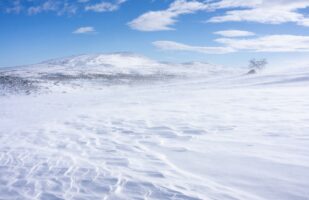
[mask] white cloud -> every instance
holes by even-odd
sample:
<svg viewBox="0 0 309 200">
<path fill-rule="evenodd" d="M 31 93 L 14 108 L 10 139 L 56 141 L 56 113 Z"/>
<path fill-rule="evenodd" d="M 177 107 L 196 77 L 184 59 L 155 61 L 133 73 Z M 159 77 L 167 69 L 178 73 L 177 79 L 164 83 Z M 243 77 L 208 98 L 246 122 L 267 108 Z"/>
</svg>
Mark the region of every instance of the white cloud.
<svg viewBox="0 0 309 200">
<path fill-rule="evenodd" d="M 72 32 L 75 34 L 83 34 L 96 33 L 95 29 L 93 28 L 95 27 L 91 27 L 90 26 L 86 27 L 81 27 L 77 29 L 74 31 Z"/>
<path fill-rule="evenodd" d="M 253 52 L 309 52 L 309 36 L 285 35 L 271 35 L 267 36 L 257 37 L 251 39 L 221 38 L 214 40 L 222 45 L 218 46 L 194 46 L 180 43 L 172 41 L 156 41 L 152 44 L 159 49 L 163 50 L 174 51 L 185 51 L 202 53 L 209 54 L 223 54 L 242 51 Z"/>
<path fill-rule="evenodd" d="M 309 18 L 304 18 L 298 22 L 298 25 L 307 26 L 309 26 Z"/>
<path fill-rule="evenodd" d="M 233 49 L 240 51 L 266 52 L 309 52 L 309 36 L 286 35 L 268 35 L 270 36 L 265 36 L 256 38 L 248 39 L 238 39 L 224 38 L 216 39 L 215 41 Z"/>
<path fill-rule="evenodd" d="M 106 1 L 102 0 L 98 3 L 91 3 L 98 1 L 90 0 L 11 0 L 6 2 L 2 4 L 0 0 L 0 13 L 2 10 L 8 13 L 26 13 L 30 15 L 33 15 L 45 12 L 53 12 L 59 15 L 67 14 L 71 15 L 76 13 L 81 10 L 86 10 L 98 12 L 110 11 L 114 11 L 119 9 L 120 5 L 128 0 L 118 0 Z"/>
<path fill-rule="evenodd" d="M 60 10 L 59 5 L 57 1 L 47 0 L 49 1 L 47 1 L 40 5 L 36 6 L 32 6 L 28 8 L 28 14 L 33 15 L 33 14 L 37 14 L 45 11 L 57 11 L 59 8 Z"/>
<path fill-rule="evenodd" d="M 22 11 L 23 7 L 20 1 L 18 0 L 14 0 L 10 3 L 13 5 L 11 5 L 6 8 L 5 9 L 6 12 L 9 13 L 20 13 Z"/>
<path fill-rule="evenodd" d="M 308 18 L 299 12 L 297 11 L 304 8 L 309 7 L 309 1 L 307 0 L 253 0 L 250 6 L 249 1 L 241 0 L 223 0 L 218 3 L 217 8 L 232 8 L 243 7 L 247 9 L 239 9 L 227 11 L 224 15 L 213 17 L 207 21 L 210 22 L 217 23 L 221 22 L 236 21 L 236 22 L 245 21 L 262 23 L 273 24 L 279 24 L 289 22 L 293 22 L 299 25 L 305 26 L 309 26 Z"/>
<path fill-rule="evenodd" d="M 220 0 L 212 3 L 210 3 L 210 7 L 214 10 L 220 9 L 231 8 L 251 8 L 257 6 L 263 2 L 263 0 Z"/>
<path fill-rule="evenodd" d="M 237 21 L 235 22 L 245 21 L 256 22 L 270 24 L 279 24 L 287 22 L 298 22 L 302 21 L 303 17 L 301 14 L 284 10 L 275 10 L 259 8 L 255 8 L 257 9 L 244 10 L 240 10 L 228 11 L 225 15 L 221 16 L 214 17 L 209 20 L 209 22 L 220 23 L 218 22 Z"/>
<path fill-rule="evenodd" d="M 232 48 L 228 47 L 217 47 L 199 46 L 192 46 L 184 44 L 171 41 L 156 41 L 152 43 L 154 44 L 153 45 L 159 49 L 163 50 L 178 51 L 185 51 L 202 53 L 209 54 L 224 54 L 234 52 L 234 51 Z"/>
<path fill-rule="evenodd" d="M 293 22 L 299 25 L 305 26 L 309 26 L 309 18 L 297 10 L 309 7 L 309 0 L 210 0 L 206 1 L 188 0 L 175 0 L 166 10 L 150 11 L 145 13 L 128 23 L 131 28 L 142 31 L 156 31 L 173 30 L 172 26 L 177 22 L 177 18 L 181 15 L 194 13 L 200 11 L 205 11 L 210 12 L 222 9 L 229 9 L 223 15 L 210 18 L 207 22 L 217 23 L 231 21 L 246 21 L 273 24 L 279 24 L 287 22 Z"/>
<path fill-rule="evenodd" d="M 86 11 L 103 12 L 109 12 L 114 11 L 119 9 L 120 5 L 126 2 L 126 0 L 118 0 L 114 3 L 112 3 L 103 1 L 99 3 L 92 5 L 86 6 L 85 9 Z"/>
<path fill-rule="evenodd" d="M 237 30 L 226 30 L 222 31 L 218 31 L 213 33 L 219 35 L 226 37 L 238 37 L 253 36 L 255 35 L 255 33 L 247 31 Z"/>
<path fill-rule="evenodd" d="M 180 0 L 176 0 L 170 5 L 168 9 L 164 10 L 156 11 L 152 11 L 145 13 L 127 24 L 133 29 L 139 30 L 142 31 L 156 31 L 169 30 L 174 29 L 170 26 L 177 22 L 177 17 L 184 14 L 188 14 L 207 9 L 208 8 L 207 4 L 201 2 L 195 1 Z"/>
</svg>

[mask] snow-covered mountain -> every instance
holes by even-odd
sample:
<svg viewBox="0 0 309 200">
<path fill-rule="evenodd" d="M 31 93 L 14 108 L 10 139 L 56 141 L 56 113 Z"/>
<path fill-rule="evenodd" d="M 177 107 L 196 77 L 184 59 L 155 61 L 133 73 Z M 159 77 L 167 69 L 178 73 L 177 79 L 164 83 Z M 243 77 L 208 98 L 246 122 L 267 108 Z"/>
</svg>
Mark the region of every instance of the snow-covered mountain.
<svg viewBox="0 0 309 200">
<path fill-rule="evenodd" d="M 308 68 L 292 68 L 281 70 L 267 69 L 260 74 L 248 75 L 246 69 L 225 68 L 204 63 L 167 63 L 159 62 L 134 54 L 116 54 L 84 55 L 48 61 L 33 65 L 0 70 L 0 149 L 0 199 L 11 200 L 15 199 L 32 200 L 78 200 L 84 199 L 127 200 L 136 199 L 159 200 L 165 199 L 178 200 L 267 200 L 271 199 L 290 200 L 309 200 L 309 122 L 309 93 Z"/>
<path fill-rule="evenodd" d="M 205 73 L 208 72 L 223 70 L 223 69 L 216 66 L 204 63 L 199 63 L 197 62 L 180 64 L 170 63 L 165 63 L 152 60 L 143 56 L 130 53 L 113 53 L 111 54 L 107 54 L 85 55 L 74 56 L 65 58 L 46 61 L 38 64 L 11 69 L 9 70 L 14 74 L 25 76 L 39 76 L 43 74 L 52 73 L 72 74 L 87 73 L 121 74 L 144 74 L 169 73 L 175 73 L 179 74 L 187 72 L 198 70 Z"/>
<path fill-rule="evenodd" d="M 130 83 L 138 81 L 148 82 L 162 80 L 166 81 L 172 79 L 185 79 L 193 81 L 200 80 L 210 84 L 230 86 L 235 85 L 279 84 L 282 83 L 291 84 L 299 82 L 308 82 L 309 68 L 291 68 L 288 70 L 279 70 L 275 71 L 267 70 L 261 74 L 253 76 L 246 76 L 247 70 L 243 68 L 230 68 L 198 62 L 182 63 L 175 63 L 159 62 L 137 54 L 129 53 L 112 53 L 109 54 L 81 55 L 51 60 L 36 64 L 27 66 L 0 69 L 0 89 L 9 88 L 21 89 L 25 86 L 26 90 L 37 88 L 43 84 L 46 87 L 50 87 L 50 85 L 65 83 L 76 81 L 98 81 L 110 84 L 121 83 Z"/>
<path fill-rule="evenodd" d="M 42 86 L 44 89 L 54 87 L 55 84 L 60 85 L 64 83 L 77 83 L 81 84 L 87 82 L 96 82 L 108 84 L 141 82 L 166 81 L 173 79 L 200 77 L 226 75 L 233 73 L 221 67 L 204 63 L 195 62 L 189 63 L 168 63 L 160 62 L 138 55 L 130 53 L 114 53 L 112 54 L 80 55 L 59 59 L 50 60 L 37 64 L 26 66 L 11 68 L 7 68 L 0 71 L 0 89 L 2 93 L 9 92 L 27 91 L 28 93 Z"/>
</svg>

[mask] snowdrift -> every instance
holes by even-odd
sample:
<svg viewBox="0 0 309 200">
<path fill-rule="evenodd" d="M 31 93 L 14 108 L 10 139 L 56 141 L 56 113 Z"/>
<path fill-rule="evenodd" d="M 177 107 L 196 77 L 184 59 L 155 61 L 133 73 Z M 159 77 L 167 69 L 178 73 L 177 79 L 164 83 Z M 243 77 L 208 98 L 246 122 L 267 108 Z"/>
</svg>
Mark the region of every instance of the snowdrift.
<svg viewBox="0 0 309 200">
<path fill-rule="evenodd" d="M 293 68 L 275 71 L 267 70 L 259 74 L 247 75 L 247 69 L 226 68 L 204 63 L 162 63 L 137 55 L 125 53 L 116 54 L 84 55 L 48 61 L 33 65 L 0 70 L 0 153 L 0 199 L 46 200 L 115 199 L 144 199 L 159 200 L 163 199 L 258 200 L 278 199 L 283 200 L 309 200 L 309 128 L 308 124 L 309 96 L 308 68 Z"/>
</svg>

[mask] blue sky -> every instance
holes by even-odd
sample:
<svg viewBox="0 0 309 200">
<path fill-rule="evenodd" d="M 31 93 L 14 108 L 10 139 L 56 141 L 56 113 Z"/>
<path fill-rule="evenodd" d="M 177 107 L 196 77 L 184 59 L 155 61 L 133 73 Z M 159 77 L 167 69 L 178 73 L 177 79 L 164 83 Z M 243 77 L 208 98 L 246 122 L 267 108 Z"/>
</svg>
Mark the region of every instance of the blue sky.
<svg viewBox="0 0 309 200">
<path fill-rule="evenodd" d="M 0 0 L 0 67 L 13 66 L 34 63 L 53 58 L 62 57 L 79 54 L 115 52 L 132 52 L 144 55 L 157 60 L 178 62 L 195 61 L 203 61 L 227 65 L 245 65 L 250 58 L 267 58 L 271 64 L 309 64 L 309 0 L 199 0 L 69 0 Z"/>
</svg>

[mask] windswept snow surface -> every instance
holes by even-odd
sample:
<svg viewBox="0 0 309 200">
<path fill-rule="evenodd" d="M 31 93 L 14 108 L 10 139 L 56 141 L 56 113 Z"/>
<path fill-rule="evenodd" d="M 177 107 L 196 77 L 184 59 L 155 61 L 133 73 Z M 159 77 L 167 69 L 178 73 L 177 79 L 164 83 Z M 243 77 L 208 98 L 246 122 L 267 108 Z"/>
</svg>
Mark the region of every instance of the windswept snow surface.
<svg viewBox="0 0 309 200">
<path fill-rule="evenodd" d="M 188 63 L 184 64 L 162 63 L 132 54 L 105 54 L 101 55 L 85 55 L 46 62 L 35 65 L 0 70 L 0 199 L 7 200 L 15 199 L 28 200 L 40 199 L 45 200 L 147 199 L 230 200 L 309 200 L 309 68 L 295 69 L 265 72 L 255 75 L 245 75 L 247 71 L 240 69 L 227 69 L 203 63 Z"/>
</svg>

